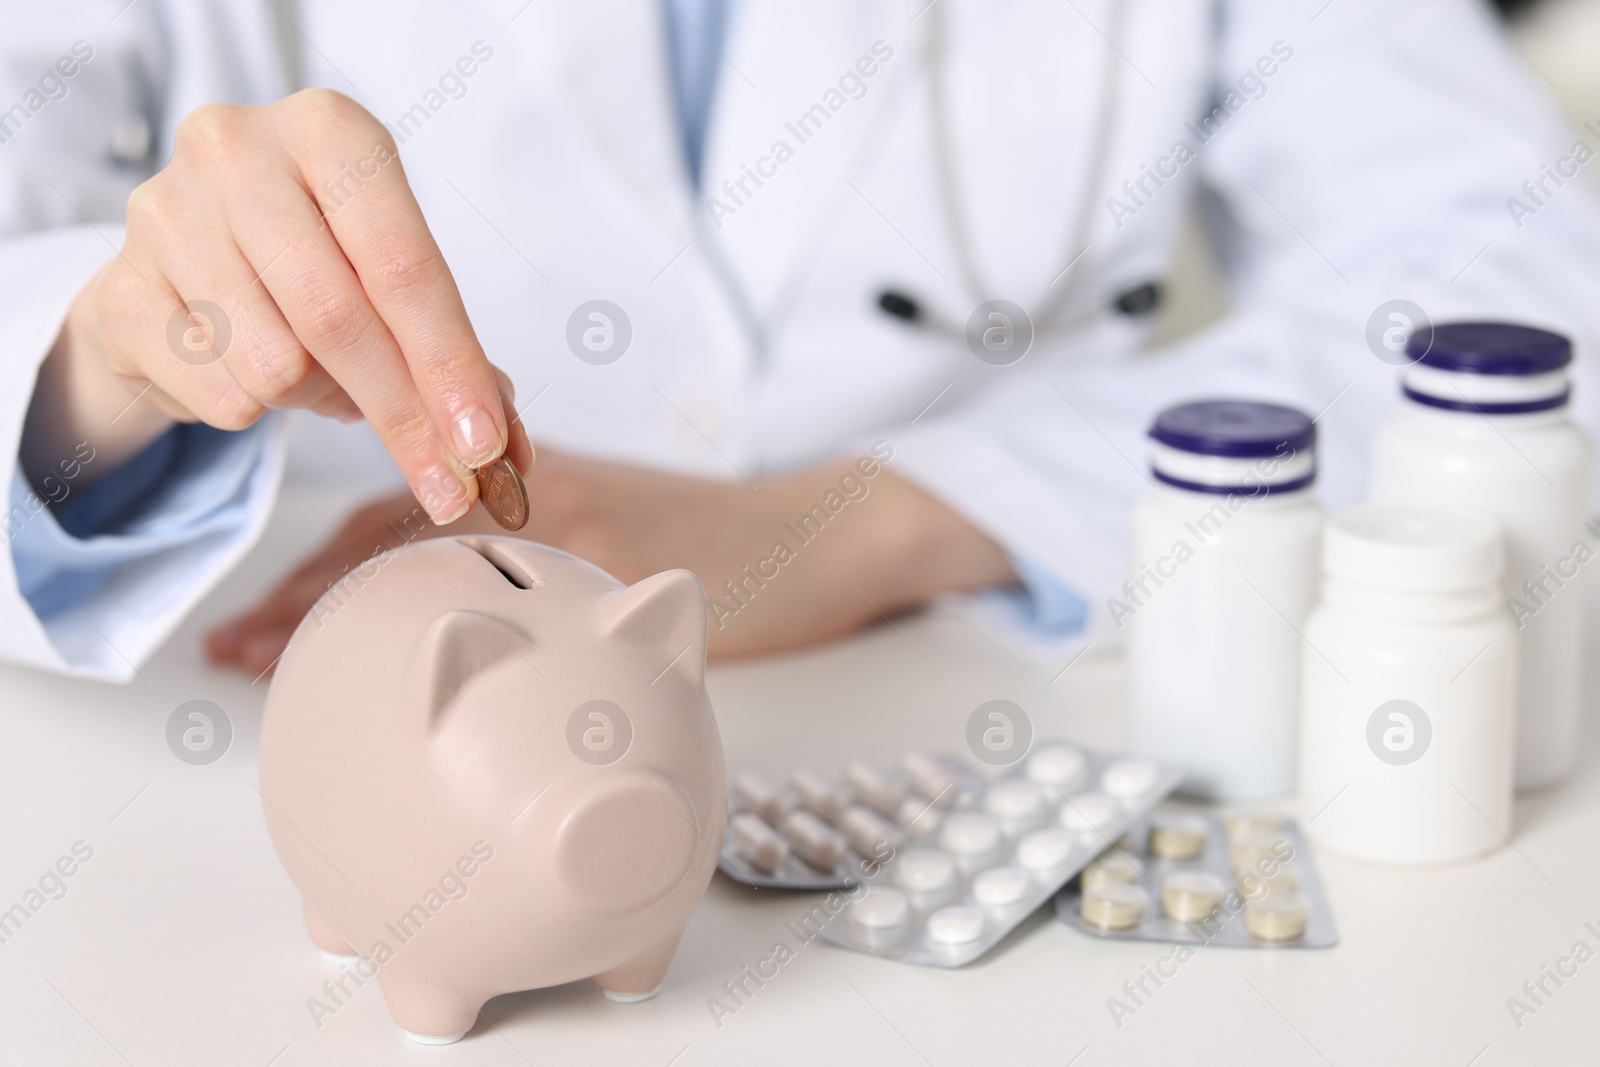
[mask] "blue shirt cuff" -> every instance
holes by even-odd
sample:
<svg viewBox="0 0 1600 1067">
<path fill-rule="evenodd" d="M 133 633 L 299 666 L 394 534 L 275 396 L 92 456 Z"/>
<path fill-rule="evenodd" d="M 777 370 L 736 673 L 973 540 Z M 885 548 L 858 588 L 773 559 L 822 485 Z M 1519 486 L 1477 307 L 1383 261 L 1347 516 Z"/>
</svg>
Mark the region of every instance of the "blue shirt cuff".
<svg viewBox="0 0 1600 1067">
<path fill-rule="evenodd" d="M 1044 637 L 1057 638 L 1069 636 L 1082 630 L 1088 619 L 1088 603 L 1033 561 L 1019 556 L 1011 556 L 1011 562 L 1021 586 L 1006 592 L 1019 625 Z"/>
<path fill-rule="evenodd" d="M 19 466 L 9 488 L 12 555 L 20 591 L 49 634 L 63 620 L 101 622 L 106 632 L 118 629 L 117 621 L 145 615 L 144 605 L 125 603 L 138 585 L 117 580 L 126 573 L 158 562 L 170 567 L 186 561 L 197 578 L 218 549 L 232 543 L 248 529 L 253 509 L 248 486 L 266 451 L 267 435 L 263 424 L 235 433 L 196 424 L 179 424 L 127 462 L 86 489 L 75 488 L 72 480 L 94 461 L 92 449 L 82 449 L 39 487 L 54 506 L 47 506 Z"/>
</svg>

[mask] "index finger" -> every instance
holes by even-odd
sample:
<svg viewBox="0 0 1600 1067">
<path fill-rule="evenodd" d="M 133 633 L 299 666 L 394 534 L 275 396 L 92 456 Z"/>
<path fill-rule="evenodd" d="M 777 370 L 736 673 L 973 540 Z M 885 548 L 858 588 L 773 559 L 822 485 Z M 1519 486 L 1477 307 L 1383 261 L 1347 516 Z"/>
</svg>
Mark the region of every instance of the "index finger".
<svg viewBox="0 0 1600 1067">
<path fill-rule="evenodd" d="M 491 463 L 505 451 L 509 434 L 493 369 L 473 329 L 456 284 L 406 180 L 394 143 L 384 126 L 354 102 L 335 93 L 307 94 L 306 113 L 297 123 L 296 162 L 309 189 L 323 205 L 326 222 L 375 309 L 399 346 L 426 411 L 463 466 L 477 468 Z"/>
</svg>

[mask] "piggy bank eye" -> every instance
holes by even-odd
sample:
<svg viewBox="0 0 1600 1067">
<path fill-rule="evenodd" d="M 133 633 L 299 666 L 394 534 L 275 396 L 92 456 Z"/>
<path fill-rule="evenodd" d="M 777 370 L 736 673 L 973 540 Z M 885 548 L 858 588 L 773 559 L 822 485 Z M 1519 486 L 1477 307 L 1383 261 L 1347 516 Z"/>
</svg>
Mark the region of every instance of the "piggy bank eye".
<svg viewBox="0 0 1600 1067">
<path fill-rule="evenodd" d="M 681 883 L 691 867 L 700 837 L 689 821 L 694 812 L 686 796 L 670 782 L 652 776 L 631 778 L 600 786 L 572 809 L 557 834 L 556 858 L 559 877 L 571 891 L 604 913 L 613 914 L 641 909 L 662 899 Z"/>
</svg>

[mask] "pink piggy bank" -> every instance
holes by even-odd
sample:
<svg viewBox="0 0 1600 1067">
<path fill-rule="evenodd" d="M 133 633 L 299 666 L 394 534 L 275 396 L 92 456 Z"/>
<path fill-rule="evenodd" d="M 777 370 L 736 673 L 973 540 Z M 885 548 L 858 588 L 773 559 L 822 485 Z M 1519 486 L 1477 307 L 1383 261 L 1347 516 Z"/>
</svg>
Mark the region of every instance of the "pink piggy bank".
<svg viewBox="0 0 1600 1067">
<path fill-rule="evenodd" d="M 337 985 L 315 1000 L 330 1014 L 374 978 L 395 1020 L 414 1040 L 452 1042 L 470 1030 L 482 1005 L 494 995 L 590 978 L 614 1001 L 644 1000 L 658 990 L 680 937 L 715 868 L 727 813 L 720 737 L 704 684 L 708 610 L 699 580 L 679 569 L 627 586 L 577 557 L 520 539 L 463 537 L 419 542 L 375 558 L 333 588 L 301 623 L 276 669 L 260 740 L 260 787 L 270 838 L 302 898 L 310 937 L 323 951 L 351 958 Z"/>
</svg>

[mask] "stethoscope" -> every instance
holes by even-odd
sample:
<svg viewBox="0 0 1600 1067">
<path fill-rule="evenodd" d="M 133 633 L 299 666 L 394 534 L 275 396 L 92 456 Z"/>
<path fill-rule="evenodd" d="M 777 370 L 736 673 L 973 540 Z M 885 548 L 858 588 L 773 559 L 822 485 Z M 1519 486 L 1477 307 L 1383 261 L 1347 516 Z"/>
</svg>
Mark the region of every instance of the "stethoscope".
<svg viewBox="0 0 1600 1067">
<path fill-rule="evenodd" d="M 941 212 L 968 296 L 981 308 L 996 302 L 976 260 L 966 215 L 956 185 L 947 94 L 943 5 L 934 1 L 925 10 L 925 42 L 926 83 L 935 176 Z M 1101 90 L 1102 109 L 1091 146 L 1087 175 L 1061 271 L 1051 280 L 1054 288 L 1089 252 L 1088 240 L 1100 188 L 1105 186 L 1113 131 L 1120 106 L 1121 72 L 1117 65 L 1124 36 L 1126 0 L 1113 0 Z M 1033 336 L 1080 328 L 1113 310 L 1132 317 L 1149 313 L 1159 304 L 1162 294 L 1159 284 L 1151 281 L 1119 294 L 1108 305 L 1097 300 L 1075 308 L 1070 305 L 1080 288 L 1081 271 L 1053 290 L 1037 307 L 1022 310 L 1031 322 Z M 880 291 L 877 302 L 881 312 L 912 326 L 960 338 L 967 337 L 968 324 L 951 320 L 904 288 L 891 286 Z"/>
</svg>

